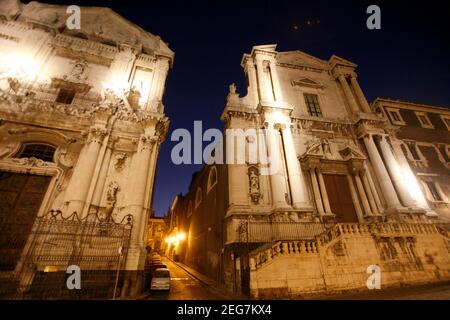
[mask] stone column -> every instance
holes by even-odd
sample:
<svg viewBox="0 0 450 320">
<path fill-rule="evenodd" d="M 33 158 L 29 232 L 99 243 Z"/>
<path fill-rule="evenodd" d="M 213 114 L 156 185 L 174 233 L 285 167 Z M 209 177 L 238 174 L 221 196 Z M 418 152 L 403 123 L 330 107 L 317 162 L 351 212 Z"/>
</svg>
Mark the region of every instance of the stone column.
<svg viewBox="0 0 450 320">
<path fill-rule="evenodd" d="M 378 179 L 381 186 L 382 192 L 386 200 L 387 204 L 389 208 L 397 208 L 401 205 L 394 187 L 392 183 L 389 175 L 384 164 L 371 135 L 365 135 L 364 138 L 364 143 L 368 152 L 369 156 L 375 170 Z"/>
<path fill-rule="evenodd" d="M 385 135 L 381 135 L 378 140 L 381 152 L 385 161 L 388 170 L 396 187 L 396 189 L 404 206 L 412 206 L 416 204 L 408 192 L 408 187 L 401 174 L 401 172 L 397 162 L 387 141 Z"/>
<path fill-rule="evenodd" d="M 359 173 L 358 171 L 355 175 L 356 187 L 357 185 L 358 192 L 360 196 L 364 210 L 366 215 L 372 215 L 372 212 L 369 204 L 368 199 L 366 194 L 360 177 Z"/>
<path fill-rule="evenodd" d="M 355 114 L 359 112 L 359 108 L 354 97 L 352 92 L 351 91 L 346 79 L 344 75 L 342 75 L 342 74 L 338 76 L 338 79 L 342 86 L 344 93 L 352 111 Z"/>
<path fill-rule="evenodd" d="M 131 243 L 136 244 L 143 247 L 144 243 L 140 236 L 140 228 L 144 213 L 145 192 L 146 190 L 148 173 L 150 166 L 150 158 L 152 149 L 155 142 L 154 137 L 143 134 L 140 138 L 138 146 L 138 150 L 135 155 L 135 158 L 133 162 L 133 166 L 131 169 L 130 178 L 132 182 L 132 192 L 130 193 L 129 206 L 129 211 L 134 215 L 134 226 L 132 232 Z"/>
<path fill-rule="evenodd" d="M 303 173 L 300 166 L 297 156 L 290 126 L 284 126 L 282 129 L 282 133 L 288 174 L 291 193 L 291 197 L 294 208 L 298 209 L 303 208 L 309 206 L 307 190 L 305 185 Z"/>
<path fill-rule="evenodd" d="M 362 177 L 362 181 L 367 194 L 372 213 L 376 215 L 379 214 L 374 196 L 372 192 L 371 187 L 368 180 L 366 171 L 360 173 L 361 177 Z"/>
<path fill-rule="evenodd" d="M 332 211 L 330 205 L 326 188 L 324 181 L 323 176 L 319 169 L 318 173 L 318 177 L 320 189 L 321 190 L 322 198 L 324 205 L 326 214 L 327 213 L 332 213 Z"/>
<path fill-rule="evenodd" d="M 351 84 L 354 91 L 364 112 L 368 113 L 372 112 L 371 111 L 370 107 L 366 99 L 364 94 L 361 89 L 355 75 L 351 75 L 350 80 L 351 80 Z"/>
<path fill-rule="evenodd" d="M 270 68 L 270 73 L 272 80 L 273 90 L 275 97 L 275 101 L 283 101 L 282 91 L 281 86 L 278 75 L 276 63 L 273 60 L 272 62 L 271 60 L 269 70 Z"/>
<path fill-rule="evenodd" d="M 102 145 L 107 132 L 106 128 L 102 127 L 92 126 L 90 130 L 87 141 L 80 155 L 65 193 L 65 198 L 64 202 L 68 203 L 67 214 L 71 214 L 76 211 L 80 216 L 82 213 L 96 164 L 101 145 Z"/>
<path fill-rule="evenodd" d="M 273 206 L 276 208 L 286 208 L 287 206 L 285 194 L 287 193 L 285 179 L 283 172 L 283 154 L 281 149 L 280 140 L 280 132 L 269 125 L 269 128 L 266 129 L 266 132 L 268 144 L 268 148 L 270 156 L 270 172 L 270 177 L 272 194 Z"/>
<path fill-rule="evenodd" d="M 355 209 L 356 212 L 360 222 L 363 222 L 364 220 L 363 212 L 362 211 L 359 201 L 359 199 L 356 192 L 352 178 L 353 177 L 349 174 L 348 173 L 347 178 L 348 182 L 352 198 Z"/>
<path fill-rule="evenodd" d="M 260 96 L 260 100 L 265 102 L 269 101 L 273 101 L 273 96 L 268 82 L 269 82 L 268 76 L 264 69 L 265 68 L 262 59 L 258 57 L 257 59 L 256 57 L 256 67 L 258 82 L 259 92 Z"/>
<path fill-rule="evenodd" d="M 385 211 L 384 210 L 383 206 L 379 197 L 378 191 L 375 186 L 374 182 L 372 178 L 371 172 L 370 172 L 366 163 L 364 163 L 365 172 L 365 176 L 367 179 L 371 189 L 376 205 L 378 210 L 377 211 L 378 213 L 382 213 Z"/>
<path fill-rule="evenodd" d="M 161 103 L 164 92 L 165 87 L 165 83 L 170 65 L 168 60 L 164 58 L 160 58 L 156 63 L 152 81 L 150 90 L 149 91 L 149 96 L 147 100 L 147 110 L 156 111 L 160 103 Z"/>
<path fill-rule="evenodd" d="M 310 169 L 310 173 L 312 184 L 314 195 L 315 200 L 318 211 L 320 216 L 324 215 L 324 208 L 322 202 L 321 195 L 315 170 L 315 168 L 313 167 L 311 168 Z"/>
<path fill-rule="evenodd" d="M 101 168 L 97 181 L 94 193 L 92 199 L 91 203 L 96 206 L 100 206 L 101 198 L 102 197 L 105 186 L 107 175 L 110 165 L 112 153 L 112 145 L 107 145 Z"/>
</svg>

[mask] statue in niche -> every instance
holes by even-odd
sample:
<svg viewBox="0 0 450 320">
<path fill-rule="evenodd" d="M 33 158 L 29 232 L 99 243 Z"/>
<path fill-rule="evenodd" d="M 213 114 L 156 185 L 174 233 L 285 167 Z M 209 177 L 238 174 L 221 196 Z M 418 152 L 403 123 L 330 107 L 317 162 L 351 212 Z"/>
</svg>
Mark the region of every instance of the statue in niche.
<svg viewBox="0 0 450 320">
<path fill-rule="evenodd" d="M 115 155 L 115 161 L 114 166 L 116 170 L 121 170 L 123 167 L 126 161 L 127 157 L 128 157 L 126 153 L 119 153 Z"/>
<path fill-rule="evenodd" d="M 325 138 L 322 142 L 322 146 L 324 155 L 327 157 L 331 157 L 332 155 L 332 154 L 329 141 L 326 139 Z"/>
<path fill-rule="evenodd" d="M 116 203 L 117 199 L 117 194 L 120 190 L 120 187 L 116 181 L 109 182 L 107 194 L 107 199 L 108 203 L 112 204 L 112 206 Z"/>
<path fill-rule="evenodd" d="M 63 79 L 68 81 L 75 82 L 82 82 L 87 81 L 88 77 L 85 74 L 86 70 L 88 66 L 86 60 L 78 59 L 80 60 L 76 60 L 73 64 L 73 68 L 68 76 L 63 76 Z"/>
<path fill-rule="evenodd" d="M 260 189 L 259 172 L 258 168 L 254 167 L 250 167 L 248 170 L 249 182 L 249 186 L 250 196 L 254 204 L 258 204 L 261 197 Z"/>
</svg>

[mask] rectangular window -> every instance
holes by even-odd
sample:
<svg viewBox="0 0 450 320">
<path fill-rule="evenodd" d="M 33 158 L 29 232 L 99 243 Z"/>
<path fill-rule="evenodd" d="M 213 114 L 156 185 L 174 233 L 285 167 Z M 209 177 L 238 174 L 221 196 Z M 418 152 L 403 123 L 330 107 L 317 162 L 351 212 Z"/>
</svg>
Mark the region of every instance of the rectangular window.
<svg viewBox="0 0 450 320">
<path fill-rule="evenodd" d="M 75 91 L 70 89 L 61 88 L 58 93 L 57 97 L 56 98 L 56 102 L 59 103 L 67 104 L 71 104 L 73 100 L 75 95 Z"/>
<path fill-rule="evenodd" d="M 387 113 L 392 123 L 396 125 L 405 125 L 405 123 L 401 115 L 399 110 L 397 109 L 390 108 L 386 108 Z"/>
<path fill-rule="evenodd" d="M 416 146 L 414 144 L 410 144 L 409 142 L 408 147 L 414 160 L 421 160 L 420 155 L 419 157 L 418 153 L 416 149 Z"/>
<path fill-rule="evenodd" d="M 399 116 L 398 116 L 397 112 L 395 112 L 391 111 L 390 114 L 391 118 L 395 121 L 399 122 L 400 120 Z"/>
<path fill-rule="evenodd" d="M 427 114 L 424 112 L 415 112 L 416 115 L 420 123 L 423 128 L 434 128 L 434 127 L 429 119 Z"/>
<path fill-rule="evenodd" d="M 441 196 L 440 195 L 434 182 L 430 181 L 426 181 L 427 186 L 432 196 L 435 201 L 443 201 Z"/>
<path fill-rule="evenodd" d="M 304 96 L 306 105 L 310 116 L 319 117 L 323 117 L 321 111 L 320 106 L 318 100 L 318 96 L 314 94 L 306 94 L 305 92 Z"/>
<path fill-rule="evenodd" d="M 441 117 L 440 115 L 441 119 L 449 131 L 450 129 L 450 117 L 441 115 Z"/>
</svg>

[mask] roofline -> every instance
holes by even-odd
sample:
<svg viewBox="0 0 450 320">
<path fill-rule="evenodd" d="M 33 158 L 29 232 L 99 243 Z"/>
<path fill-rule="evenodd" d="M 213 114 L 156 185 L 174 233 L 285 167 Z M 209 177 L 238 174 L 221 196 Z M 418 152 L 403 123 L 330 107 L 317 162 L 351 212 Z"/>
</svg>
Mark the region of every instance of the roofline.
<svg viewBox="0 0 450 320">
<path fill-rule="evenodd" d="M 372 105 L 385 102 L 399 104 L 407 105 L 433 110 L 444 111 L 450 113 L 450 106 L 447 107 L 443 106 L 437 106 L 426 104 L 414 102 L 407 101 L 399 99 L 385 98 L 381 97 L 377 97 L 372 103 Z"/>
</svg>

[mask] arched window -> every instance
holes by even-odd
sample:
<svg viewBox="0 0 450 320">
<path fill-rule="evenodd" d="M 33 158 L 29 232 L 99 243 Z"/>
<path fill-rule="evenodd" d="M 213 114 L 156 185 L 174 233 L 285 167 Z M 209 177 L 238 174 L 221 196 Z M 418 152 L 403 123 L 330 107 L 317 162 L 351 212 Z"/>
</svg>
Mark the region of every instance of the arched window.
<svg viewBox="0 0 450 320">
<path fill-rule="evenodd" d="M 198 188 L 196 192 L 195 201 L 195 208 L 197 208 L 200 204 L 202 200 L 202 192 L 201 188 Z"/>
<path fill-rule="evenodd" d="M 192 205 L 192 201 L 189 201 L 187 213 L 187 217 L 190 217 L 192 215 L 193 211 Z"/>
<path fill-rule="evenodd" d="M 56 148 L 53 146 L 48 144 L 38 143 L 25 143 L 22 147 L 21 151 L 19 153 L 19 158 L 29 158 L 33 157 L 48 162 L 53 162 L 53 159 Z"/>
<path fill-rule="evenodd" d="M 207 190 L 208 194 L 209 192 L 217 183 L 217 171 L 216 167 L 212 167 L 210 170 L 208 178 Z"/>
</svg>

